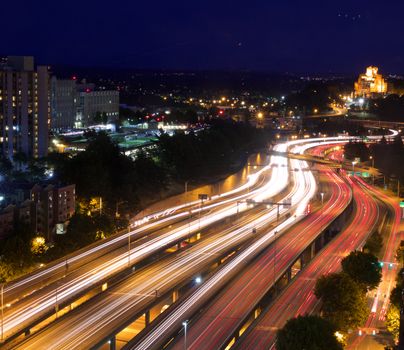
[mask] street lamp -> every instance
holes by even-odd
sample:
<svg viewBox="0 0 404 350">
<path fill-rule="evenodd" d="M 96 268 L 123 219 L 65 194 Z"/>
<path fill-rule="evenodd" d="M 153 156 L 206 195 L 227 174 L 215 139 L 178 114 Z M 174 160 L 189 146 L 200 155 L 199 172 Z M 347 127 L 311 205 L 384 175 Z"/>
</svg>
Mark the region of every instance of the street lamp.
<svg viewBox="0 0 404 350">
<path fill-rule="evenodd" d="M 356 161 L 353 161 L 352 164 L 353 178 L 355 175 L 355 170 L 354 172 L 355 166 L 357 163 Z"/>
<path fill-rule="evenodd" d="M 369 158 L 372 162 L 372 168 L 374 168 L 374 160 L 373 156 L 370 156 Z"/>
<path fill-rule="evenodd" d="M 2 283 L 1 286 L 1 336 L 0 343 L 3 343 L 4 339 L 4 283 Z"/>
<path fill-rule="evenodd" d="M 131 229 L 129 224 L 128 229 L 128 267 L 130 267 L 131 263 L 130 257 L 131 245 Z"/>
<path fill-rule="evenodd" d="M 182 321 L 182 324 L 184 328 L 184 349 L 187 350 L 187 325 L 188 321 L 184 321 L 183 323 Z"/>
<path fill-rule="evenodd" d="M 369 158 L 372 162 L 372 169 L 373 167 L 372 172 L 372 185 L 374 185 L 374 172 L 373 174 L 374 168 L 374 160 L 373 156 L 370 156 Z"/>
</svg>

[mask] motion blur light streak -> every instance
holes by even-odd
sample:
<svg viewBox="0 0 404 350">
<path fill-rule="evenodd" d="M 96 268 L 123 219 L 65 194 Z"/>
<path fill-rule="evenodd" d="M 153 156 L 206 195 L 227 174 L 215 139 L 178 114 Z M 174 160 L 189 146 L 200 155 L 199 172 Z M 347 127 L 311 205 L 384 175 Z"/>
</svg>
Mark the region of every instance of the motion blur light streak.
<svg viewBox="0 0 404 350">
<path fill-rule="evenodd" d="M 240 341 L 235 348 L 240 349 L 252 349 L 257 350 L 270 349 L 274 348 L 275 338 L 277 329 L 281 328 L 286 323 L 288 319 L 309 313 L 315 311 L 319 303 L 313 292 L 316 280 L 321 275 L 339 271 L 341 259 L 352 251 L 363 246 L 367 238 L 373 231 L 377 223 L 379 215 L 379 211 L 375 193 L 366 188 L 354 178 L 352 184 L 356 209 L 353 220 L 347 228 L 342 232 L 321 252 L 314 259 L 296 278 L 283 292 L 277 299 L 265 312 L 260 318 L 253 328 L 247 331 L 245 335 Z"/>
</svg>

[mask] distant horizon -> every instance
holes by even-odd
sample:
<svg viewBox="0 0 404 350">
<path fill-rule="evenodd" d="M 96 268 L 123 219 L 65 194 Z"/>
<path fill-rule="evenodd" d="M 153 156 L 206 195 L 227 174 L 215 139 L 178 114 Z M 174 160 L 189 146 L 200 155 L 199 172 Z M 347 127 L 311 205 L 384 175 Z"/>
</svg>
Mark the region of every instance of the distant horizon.
<svg viewBox="0 0 404 350">
<path fill-rule="evenodd" d="M 371 65 L 379 68 L 379 73 L 384 76 L 393 75 L 404 75 L 404 67 L 403 69 L 403 73 L 397 72 L 385 72 L 382 67 L 376 64 L 365 65 L 362 71 L 355 72 L 353 71 L 330 71 L 326 72 L 322 71 L 291 71 L 293 70 L 280 71 L 260 69 L 236 68 L 201 68 L 179 67 L 170 67 L 166 68 L 156 67 L 117 66 L 99 65 L 95 65 L 85 64 L 81 65 L 65 63 L 59 63 L 39 62 L 34 55 L 35 63 L 37 65 L 46 65 L 52 68 L 70 70 L 86 70 L 90 71 L 97 70 L 145 72 L 156 72 L 179 73 L 230 73 L 232 74 L 241 73 L 262 74 L 278 76 L 287 76 L 289 75 L 299 77 L 324 77 L 332 75 L 341 76 L 345 78 L 356 78 L 361 74 L 365 73 L 367 67 Z M 18 55 L 21 56 L 33 56 L 31 55 Z M 0 55 L 2 57 L 8 55 Z"/>
</svg>

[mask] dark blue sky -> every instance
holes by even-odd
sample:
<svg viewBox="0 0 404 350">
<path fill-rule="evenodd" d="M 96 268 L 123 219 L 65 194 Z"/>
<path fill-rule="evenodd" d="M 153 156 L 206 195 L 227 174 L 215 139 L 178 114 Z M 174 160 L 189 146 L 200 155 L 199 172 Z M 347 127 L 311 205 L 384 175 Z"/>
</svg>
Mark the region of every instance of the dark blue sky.
<svg viewBox="0 0 404 350">
<path fill-rule="evenodd" d="M 177 69 L 239 69 L 262 70 L 274 72 L 361 72 L 367 64 L 377 64 L 384 73 L 404 73 L 404 29 L 403 24 L 404 0 L 340 0 L 336 1 L 326 0 L 235 0 L 231 1 L 191 0 L 186 1 L 172 0 L 134 0 L 130 1 L 118 0 L 67 0 L 63 1 L 21 0 L 2 3 L 2 34 L 1 54 L 28 54 L 36 56 L 40 63 L 92 66 Z"/>
</svg>

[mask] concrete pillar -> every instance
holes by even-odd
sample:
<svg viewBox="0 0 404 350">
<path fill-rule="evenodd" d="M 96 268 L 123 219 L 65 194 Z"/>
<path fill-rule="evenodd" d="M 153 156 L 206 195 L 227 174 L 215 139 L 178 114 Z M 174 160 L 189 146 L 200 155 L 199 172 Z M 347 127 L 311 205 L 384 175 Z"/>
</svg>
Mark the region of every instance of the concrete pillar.
<svg viewBox="0 0 404 350">
<path fill-rule="evenodd" d="M 305 267 L 305 262 L 302 254 L 299 259 L 300 259 L 301 270 L 302 269 Z"/>
<path fill-rule="evenodd" d="M 110 344 L 110 350 L 116 350 L 116 337 L 114 336 L 109 340 Z"/>
<path fill-rule="evenodd" d="M 145 317 L 145 329 L 150 323 L 150 310 L 148 310 L 147 312 L 146 310 Z"/>
<path fill-rule="evenodd" d="M 287 272 L 287 279 L 288 283 L 291 281 L 292 277 L 292 271 L 291 267 L 290 267 Z"/>
<path fill-rule="evenodd" d="M 325 232 L 322 232 L 319 238 L 320 238 L 320 246 L 322 249 L 325 245 Z"/>
</svg>

